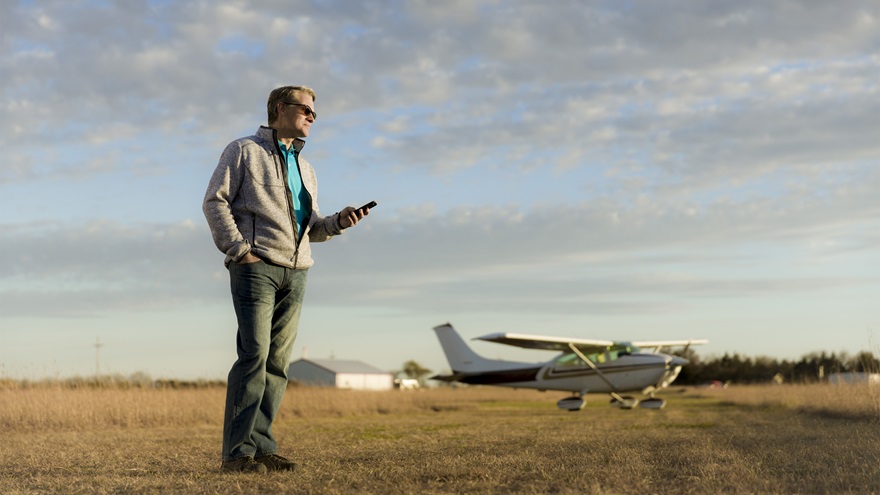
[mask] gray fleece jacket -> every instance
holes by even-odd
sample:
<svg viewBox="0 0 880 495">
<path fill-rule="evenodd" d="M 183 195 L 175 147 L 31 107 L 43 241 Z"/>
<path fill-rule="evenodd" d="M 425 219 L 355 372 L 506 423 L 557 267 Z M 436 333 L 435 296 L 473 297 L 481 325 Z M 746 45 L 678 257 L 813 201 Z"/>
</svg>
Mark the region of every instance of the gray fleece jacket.
<svg viewBox="0 0 880 495">
<path fill-rule="evenodd" d="M 313 167 L 301 156 L 297 156 L 303 184 L 311 197 L 312 211 L 303 234 L 300 239 L 293 209 L 293 202 L 287 179 L 287 167 L 278 145 L 277 132 L 272 128 L 261 126 L 254 135 L 234 141 L 226 147 L 210 180 L 203 203 L 203 210 L 216 245 L 226 256 L 225 265 L 242 259 L 249 251 L 264 260 L 283 266 L 299 269 L 307 269 L 315 263 L 311 255 L 310 242 L 321 242 L 342 233 L 338 213 L 327 217 L 320 216 L 317 198 L 317 181 Z M 299 151 L 306 142 L 296 139 L 293 146 Z"/>
</svg>

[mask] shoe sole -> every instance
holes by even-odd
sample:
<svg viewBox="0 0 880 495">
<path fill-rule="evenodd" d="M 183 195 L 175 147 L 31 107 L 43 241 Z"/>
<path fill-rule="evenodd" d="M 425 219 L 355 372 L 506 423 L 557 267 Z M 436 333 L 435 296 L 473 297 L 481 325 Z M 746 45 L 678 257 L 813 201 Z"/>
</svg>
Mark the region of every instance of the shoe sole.
<svg viewBox="0 0 880 495">
<path fill-rule="evenodd" d="M 226 473 L 251 473 L 264 474 L 268 472 L 268 468 L 262 464 L 257 463 L 255 464 L 246 464 L 237 468 L 228 468 L 221 465 L 221 472 Z"/>
<path fill-rule="evenodd" d="M 241 470 L 227 469 L 222 469 L 221 472 L 225 474 L 245 473 L 246 474 L 265 474 L 269 471 L 267 470 L 264 465 L 264 469 Z"/>
</svg>

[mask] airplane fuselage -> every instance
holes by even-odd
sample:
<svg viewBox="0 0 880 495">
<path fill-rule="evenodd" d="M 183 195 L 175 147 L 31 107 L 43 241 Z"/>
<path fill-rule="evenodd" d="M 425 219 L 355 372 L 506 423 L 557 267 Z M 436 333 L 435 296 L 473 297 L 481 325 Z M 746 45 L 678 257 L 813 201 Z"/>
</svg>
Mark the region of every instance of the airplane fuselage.
<svg viewBox="0 0 880 495">
<path fill-rule="evenodd" d="M 634 354 L 618 358 L 612 362 L 597 366 L 604 376 L 585 364 L 577 365 L 559 365 L 558 359 L 541 364 L 518 363 L 521 367 L 475 372 L 452 372 L 460 383 L 562 391 L 579 392 L 585 391 L 602 393 L 609 392 L 641 391 L 649 387 L 660 388 L 673 379 L 680 367 L 667 364 L 671 356 L 660 354 Z"/>
</svg>

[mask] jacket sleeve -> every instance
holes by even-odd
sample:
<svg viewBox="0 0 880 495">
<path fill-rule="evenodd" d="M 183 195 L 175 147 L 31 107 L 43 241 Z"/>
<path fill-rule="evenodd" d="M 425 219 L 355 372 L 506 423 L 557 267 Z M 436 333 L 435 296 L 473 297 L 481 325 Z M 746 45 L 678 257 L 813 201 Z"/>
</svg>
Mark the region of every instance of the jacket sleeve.
<svg viewBox="0 0 880 495">
<path fill-rule="evenodd" d="M 243 164 L 241 144 L 237 141 L 231 143 L 226 147 L 210 180 L 203 202 L 202 208 L 212 234 L 215 245 L 231 259 L 237 261 L 250 251 L 251 247 L 248 241 L 244 239 L 235 221 L 232 210 L 232 204 L 238 194 L 245 172 Z"/>
<path fill-rule="evenodd" d="M 335 236 L 343 233 L 344 229 L 340 226 L 338 213 L 325 217 L 320 216 L 319 211 L 313 208 L 313 214 L 311 218 L 311 223 L 308 236 L 310 242 L 323 242 Z"/>
</svg>

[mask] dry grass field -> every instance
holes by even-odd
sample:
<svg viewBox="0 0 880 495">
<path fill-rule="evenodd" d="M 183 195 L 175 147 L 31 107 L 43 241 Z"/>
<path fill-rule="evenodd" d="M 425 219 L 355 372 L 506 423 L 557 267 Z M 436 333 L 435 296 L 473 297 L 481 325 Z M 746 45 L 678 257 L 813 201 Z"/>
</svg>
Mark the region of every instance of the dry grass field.
<svg viewBox="0 0 880 495">
<path fill-rule="evenodd" d="M 224 389 L 217 387 L 186 389 L 118 388 L 73 388 L 49 385 L 26 386 L 8 382 L 0 386 L 0 492 L 12 494 L 51 493 L 284 493 L 373 494 L 544 493 L 570 494 L 685 493 L 880 493 L 880 387 L 812 385 L 733 387 L 721 390 L 674 387 L 663 396 L 670 401 L 664 410 L 619 410 L 608 407 L 606 396 L 590 396 L 587 408 L 574 414 L 556 409 L 555 402 L 562 394 L 492 388 L 436 389 L 407 392 L 368 392 L 290 388 L 275 428 L 283 454 L 302 462 L 303 468 L 296 473 L 223 474 L 218 471 Z"/>
</svg>

